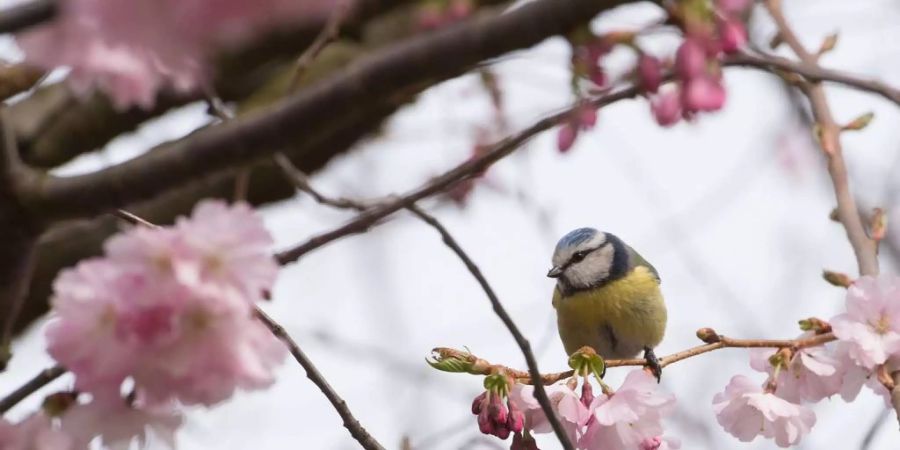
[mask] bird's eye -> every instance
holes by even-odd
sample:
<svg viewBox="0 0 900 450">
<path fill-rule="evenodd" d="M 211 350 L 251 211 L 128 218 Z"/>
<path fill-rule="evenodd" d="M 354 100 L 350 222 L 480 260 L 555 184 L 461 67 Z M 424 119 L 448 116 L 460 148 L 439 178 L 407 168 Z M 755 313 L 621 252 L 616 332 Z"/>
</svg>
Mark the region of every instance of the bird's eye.
<svg viewBox="0 0 900 450">
<path fill-rule="evenodd" d="M 577 263 L 581 261 L 587 256 L 588 252 L 586 251 L 580 251 L 575 253 L 574 253 L 572 257 L 572 261 Z"/>
</svg>

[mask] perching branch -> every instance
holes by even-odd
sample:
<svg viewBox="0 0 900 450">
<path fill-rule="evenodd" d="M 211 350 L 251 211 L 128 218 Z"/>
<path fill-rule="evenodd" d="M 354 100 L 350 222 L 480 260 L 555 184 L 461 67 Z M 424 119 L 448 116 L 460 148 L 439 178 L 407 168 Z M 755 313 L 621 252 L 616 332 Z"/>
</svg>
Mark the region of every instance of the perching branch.
<svg viewBox="0 0 900 450">
<path fill-rule="evenodd" d="M 698 336 L 703 332 L 707 343 L 665 356 L 659 360 L 662 367 L 696 356 L 716 350 L 726 348 L 785 348 L 794 351 L 805 348 L 823 345 L 836 339 L 832 332 L 828 332 L 808 338 L 777 340 L 757 339 L 734 339 L 719 335 L 709 328 L 698 330 Z M 468 352 L 449 348 L 434 348 L 434 357 L 438 362 L 452 358 L 466 362 L 471 369 L 467 372 L 478 375 L 489 375 L 501 369 L 520 382 L 528 384 L 533 379 L 530 373 L 500 365 L 493 364 Z M 550 385 L 574 375 L 574 370 L 539 375 L 539 378 L 544 385 Z M 610 359 L 604 361 L 606 367 L 641 366 L 647 365 L 645 359 Z"/>
<path fill-rule="evenodd" d="M 384 450 L 384 448 L 374 437 L 369 434 L 351 412 L 345 401 L 337 394 L 324 377 L 282 326 L 269 317 L 265 312 L 257 308 L 256 315 L 272 332 L 276 336 L 285 343 L 296 360 L 304 369 L 308 377 L 323 393 L 342 418 L 344 426 L 361 446 L 367 450 Z"/>
</svg>

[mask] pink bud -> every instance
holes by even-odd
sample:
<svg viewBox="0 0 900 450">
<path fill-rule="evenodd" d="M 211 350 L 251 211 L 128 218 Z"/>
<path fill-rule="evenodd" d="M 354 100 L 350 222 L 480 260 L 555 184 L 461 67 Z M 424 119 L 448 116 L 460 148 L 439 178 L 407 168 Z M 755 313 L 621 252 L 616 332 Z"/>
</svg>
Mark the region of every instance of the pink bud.
<svg viewBox="0 0 900 450">
<path fill-rule="evenodd" d="M 726 96 L 725 89 L 719 81 L 708 76 L 704 76 L 690 80 L 686 84 L 682 96 L 682 100 L 684 109 L 690 112 L 705 111 L 714 111 L 720 109 L 724 104 Z"/>
<path fill-rule="evenodd" d="M 559 153 L 564 153 L 570 150 L 576 140 L 578 132 L 577 128 L 570 123 L 565 123 L 559 130 L 557 138 L 557 145 Z"/>
<path fill-rule="evenodd" d="M 721 12 L 728 15 L 738 15 L 745 11 L 749 7 L 753 0 L 716 0 L 716 8 Z"/>
<path fill-rule="evenodd" d="M 517 406 L 514 402 L 508 400 L 507 404 L 509 408 L 509 414 L 507 420 L 507 428 L 516 433 L 518 433 L 522 431 L 524 427 L 524 414 Z"/>
<path fill-rule="evenodd" d="M 687 38 L 678 49 L 676 53 L 675 67 L 677 75 L 682 79 L 686 81 L 705 74 L 707 66 L 706 51 L 704 47 L 697 39 Z"/>
<path fill-rule="evenodd" d="M 504 427 L 506 426 L 502 426 L 497 428 L 493 434 L 499 438 L 499 439 L 504 440 L 510 436 L 511 432 L 508 428 Z"/>
<path fill-rule="evenodd" d="M 680 93 L 676 90 L 668 90 L 670 91 L 660 93 L 651 100 L 651 109 L 656 120 L 659 125 L 666 127 L 673 125 L 679 121 L 681 117 L 681 102 Z"/>
<path fill-rule="evenodd" d="M 662 438 L 659 436 L 654 437 L 650 437 L 643 440 L 639 445 L 639 450 L 658 450 L 661 446 L 663 442 Z"/>
<path fill-rule="evenodd" d="M 492 422 L 484 410 L 483 412 L 478 415 L 477 419 L 477 423 L 480 431 L 484 434 L 494 434 L 495 430 Z"/>
<path fill-rule="evenodd" d="M 596 123 L 597 119 L 597 111 L 591 106 L 586 104 L 578 110 L 578 122 L 581 129 L 589 129 L 594 127 Z"/>
<path fill-rule="evenodd" d="M 505 424 L 508 416 L 508 411 L 506 407 L 503 403 L 499 395 L 493 393 L 490 398 L 487 410 L 488 415 L 493 422 L 497 424 Z"/>
<path fill-rule="evenodd" d="M 662 70 L 660 61 L 653 56 L 642 53 L 640 56 L 637 67 L 637 72 L 638 78 L 642 87 L 646 92 L 656 93 L 662 81 Z"/>
<path fill-rule="evenodd" d="M 480 393 L 473 401 L 472 406 L 472 414 L 478 415 L 483 409 L 487 394 L 487 391 Z"/>
<path fill-rule="evenodd" d="M 747 41 L 746 30 L 742 22 L 732 19 L 724 19 L 718 21 L 719 40 L 722 50 L 726 53 L 731 54 L 736 52 L 741 49 Z"/>
</svg>

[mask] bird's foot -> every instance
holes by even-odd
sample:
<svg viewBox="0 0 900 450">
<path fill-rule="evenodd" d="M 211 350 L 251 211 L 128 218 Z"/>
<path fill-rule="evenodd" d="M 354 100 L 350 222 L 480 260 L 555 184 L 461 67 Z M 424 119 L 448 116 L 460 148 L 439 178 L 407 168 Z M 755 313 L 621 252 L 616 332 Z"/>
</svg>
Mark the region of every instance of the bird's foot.
<svg viewBox="0 0 900 450">
<path fill-rule="evenodd" d="M 661 380 L 662 367 L 661 366 L 659 360 L 651 348 L 644 348 L 644 358 L 647 364 L 646 367 L 649 367 L 653 374 L 656 378 L 658 382 Z"/>
</svg>

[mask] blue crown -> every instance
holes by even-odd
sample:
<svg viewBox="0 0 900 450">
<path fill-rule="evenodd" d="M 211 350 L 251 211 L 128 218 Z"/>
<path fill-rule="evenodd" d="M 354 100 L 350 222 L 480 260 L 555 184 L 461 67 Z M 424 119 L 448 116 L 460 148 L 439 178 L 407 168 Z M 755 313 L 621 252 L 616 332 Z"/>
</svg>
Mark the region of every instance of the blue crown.
<svg viewBox="0 0 900 450">
<path fill-rule="evenodd" d="M 598 230 L 591 228 L 578 228 L 563 236 L 559 241 L 556 247 L 557 251 L 564 248 L 574 247 L 593 238 L 598 232 Z"/>
</svg>

